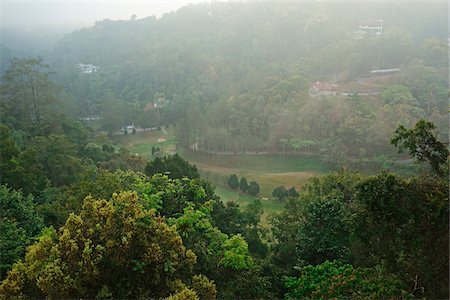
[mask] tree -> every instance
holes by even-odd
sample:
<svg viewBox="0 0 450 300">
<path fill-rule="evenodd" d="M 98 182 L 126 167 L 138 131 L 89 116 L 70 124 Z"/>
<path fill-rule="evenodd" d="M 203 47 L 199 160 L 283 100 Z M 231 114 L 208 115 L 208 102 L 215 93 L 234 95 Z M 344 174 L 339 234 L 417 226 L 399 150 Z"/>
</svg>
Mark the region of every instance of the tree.
<svg viewBox="0 0 450 300">
<path fill-rule="evenodd" d="M 126 126 L 125 111 L 124 103 L 117 98 L 114 93 L 109 90 L 105 93 L 102 99 L 102 103 L 101 122 L 103 128 L 107 130 L 109 137 L 113 134 L 123 126 Z"/>
<path fill-rule="evenodd" d="M 299 197 L 299 193 L 297 192 L 295 187 L 294 186 L 292 187 L 288 190 L 288 195 L 293 198 L 297 198 Z"/>
<path fill-rule="evenodd" d="M 79 215 L 71 214 L 59 232 L 49 229 L 40 237 L 38 242 L 29 248 L 24 262 L 16 264 L 0 287 L 0 293 L 7 297 L 54 298 L 101 298 L 105 297 L 122 298 L 156 298 L 167 297 L 172 293 L 180 291 L 180 284 L 187 283 L 192 280 L 191 271 L 196 259 L 195 253 L 186 249 L 181 238 L 174 227 L 169 227 L 163 218 L 156 216 L 153 210 L 144 210 L 135 193 L 127 192 L 112 196 L 112 200 L 96 200 L 88 196 Z"/>
<path fill-rule="evenodd" d="M 297 242 L 296 257 L 300 265 L 310 264 L 314 265 L 322 263 L 327 260 L 335 260 L 348 261 L 350 254 L 349 225 L 346 221 L 346 210 L 344 205 L 340 200 L 332 199 L 323 199 L 319 200 L 311 199 L 300 199 L 296 201 L 308 201 L 305 207 L 302 223 L 298 229 L 296 238 Z"/>
<path fill-rule="evenodd" d="M 39 153 L 35 147 L 28 147 L 12 160 L 12 168 L 7 172 L 1 174 L 2 183 L 6 183 L 14 189 L 21 189 L 26 194 L 30 193 L 36 195 L 49 186 L 50 182 L 48 178 L 43 165 L 39 158 Z"/>
<path fill-rule="evenodd" d="M 232 176 L 231 174 L 228 180 L 228 186 L 233 189 L 237 189 L 239 186 L 239 180 L 236 174 L 232 174 Z"/>
<path fill-rule="evenodd" d="M 317 266 L 308 265 L 300 269 L 301 275 L 298 277 L 286 277 L 285 284 L 288 289 L 288 293 L 284 295 L 286 299 L 324 299 L 359 298 L 370 299 L 405 298 L 412 297 L 403 289 L 404 287 L 399 279 L 391 275 L 384 275 L 378 269 L 359 268 L 355 268 L 351 265 L 342 263 L 337 261 L 327 261 Z"/>
<path fill-rule="evenodd" d="M 422 119 L 417 122 L 414 128 L 408 129 L 401 125 L 397 128 L 391 140 L 391 143 L 398 148 L 400 154 L 404 149 L 408 150 L 410 155 L 422 162 L 424 161 L 428 161 L 433 171 L 439 176 L 443 177 L 448 171 L 447 161 L 449 154 L 449 152 L 446 145 L 438 139 L 435 125 L 431 122 Z"/>
<path fill-rule="evenodd" d="M 247 242 L 249 247 L 249 250 L 253 256 L 265 257 L 268 251 L 268 247 L 263 241 L 266 231 L 259 225 L 263 211 L 263 206 L 259 200 L 255 199 L 255 200 L 242 208 L 235 202 L 230 201 L 224 205 L 222 201 L 215 201 L 211 215 L 215 225 L 224 233 L 231 235 L 241 234 Z"/>
<path fill-rule="evenodd" d="M 413 96 L 410 91 L 407 87 L 402 85 L 396 84 L 397 85 L 392 85 L 387 88 L 382 92 L 381 97 L 384 102 L 388 104 L 394 105 L 395 104 L 411 104 L 416 105 L 417 103 L 416 99 Z"/>
<path fill-rule="evenodd" d="M 4 184 L 8 182 L 8 181 L 12 181 L 10 177 L 12 171 L 16 168 L 16 164 L 15 157 L 19 154 L 20 150 L 12 138 L 11 134 L 11 130 L 6 126 L 0 124 L 0 143 L 1 147 L 0 156 L 0 183 Z"/>
<path fill-rule="evenodd" d="M 151 176 L 157 173 L 166 174 L 173 179 L 180 179 L 184 177 L 187 177 L 191 179 L 197 179 L 201 177 L 196 166 L 189 164 L 190 163 L 177 154 L 172 155 L 161 158 L 158 157 L 153 160 L 149 162 L 145 168 L 146 175 Z"/>
<path fill-rule="evenodd" d="M 448 278 L 448 233 L 449 199 L 448 182 L 432 176 L 425 176 L 417 178 L 403 178 L 397 175 L 388 173 L 382 173 L 367 178 L 358 184 L 353 201 L 355 205 L 353 209 L 352 252 L 358 265 L 371 266 L 378 264 L 383 264 L 387 271 L 396 275 L 406 284 L 410 286 L 410 291 L 416 297 L 443 298 L 447 297 L 449 292 Z"/>
<path fill-rule="evenodd" d="M 217 277 L 217 268 L 221 267 L 222 272 L 229 270 L 247 270 L 252 264 L 252 260 L 248 252 L 248 246 L 246 242 L 240 234 L 231 236 L 221 232 L 217 227 L 213 227 L 209 220 L 208 203 L 195 210 L 191 207 L 187 207 L 184 211 L 183 215 L 175 219 L 171 219 L 170 222 L 176 225 L 186 247 L 197 253 L 198 263 L 195 268 L 197 272 L 201 272 L 214 279 Z"/>
<path fill-rule="evenodd" d="M 219 263 L 222 266 L 234 270 L 242 270 L 249 269 L 253 265 L 253 261 L 248 251 L 248 246 L 246 242 L 241 235 L 235 235 L 230 238 L 224 242 L 224 252 L 223 257 Z"/>
<path fill-rule="evenodd" d="M 37 161 L 43 166 L 43 170 L 46 176 L 51 182 L 53 185 L 57 186 L 68 185 L 76 180 L 78 175 L 81 173 L 84 167 L 84 163 L 80 158 L 76 150 L 76 145 L 70 142 L 65 135 L 59 135 L 51 134 L 48 136 L 35 136 L 30 142 L 29 149 L 34 149 L 37 154 Z"/>
<path fill-rule="evenodd" d="M 248 193 L 253 196 L 256 196 L 260 191 L 260 187 L 258 183 L 254 181 L 250 182 L 248 189 Z"/>
<path fill-rule="evenodd" d="M 97 163 L 104 160 L 103 148 L 99 145 L 91 142 L 86 144 L 83 150 L 85 156 L 89 158 L 94 162 Z"/>
<path fill-rule="evenodd" d="M 179 131 L 178 135 L 180 136 L 180 143 L 185 147 L 193 147 L 193 151 L 197 150 L 198 139 L 200 132 L 205 126 L 205 120 L 202 113 L 198 102 L 194 100 L 187 107 L 185 113 L 185 117 L 182 124 L 179 124 Z"/>
<path fill-rule="evenodd" d="M 273 263 L 280 268 L 281 275 L 294 275 L 293 261 L 300 266 L 321 263 L 327 260 L 337 259 L 348 260 L 350 252 L 350 237 L 352 225 L 349 219 L 350 212 L 348 205 L 353 201 L 356 190 L 355 186 L 361 181 L 361 175 L 348 172 L 342 172 L 324 176 L 310 178 L 303 187 L 299 198 L 290 198 L 286 201 L 285 208 L 280 214 L 274 215 L 271 222 L 272 235 L 278 241 L 273 246 Z"/>
<path fill-rule="evenodd" d="M 56 95 L 58 91 L 55 84 L 48 78 L 50 74 L 48 65 L 44 64 L 41 58 L 32 58 L 20 59 L 14 58 L 11 62 L 10 66 L 2 78 L 1 95 L 1 119 L 7 124 L 13 125 L 17 129 L 29 129 L 33 124 L 40 125 L 41 120 L 45 119 L 50 112 L 50 105 L 56 102 Z"/>
<path fill-rule="evenodd" d="M 0 279 L 4 278 L 7 272 L 15 262 L 22 258 L 25 252 L 25 248 L 39 232 L 43 225 L 43 219 L 36 213 L 34 199 L 32 195 L 25 196 L 19 191 L 15 191 L 9 188 L 5 185 L 0 185 L 0 270 Z"/>
<path fill-rule="evenodd" d="M 242 192 L 246 192 L 248 188 L 248 184 L 246 179 L 245 177 L 241 177 L 240 184 L 239 182 L 239 187 Z"/>
<path fill-rule="evenodd" d="M 272 193 L 272 196 L 279 199 L 281 201 L 285 199 L 288 195 L 288 189 L 287 191 L 283 185 L 274 189 Z"/>
</svg>

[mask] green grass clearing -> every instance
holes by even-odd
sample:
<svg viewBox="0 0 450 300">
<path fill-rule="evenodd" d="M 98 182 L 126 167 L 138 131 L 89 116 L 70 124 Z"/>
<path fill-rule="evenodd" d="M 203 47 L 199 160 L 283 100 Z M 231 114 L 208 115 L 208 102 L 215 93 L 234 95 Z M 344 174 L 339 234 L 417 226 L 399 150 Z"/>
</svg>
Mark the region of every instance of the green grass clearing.
<svg viewBox="0 0 450 300">
<path fill-rule="evenodd" d="M 227 179 L 231 174 L 235 174 L 239 177 L 246 177 L 248 182 L 257 181 L 261 188 L 260 197 L 270 198 L 274 188 L 283 185 L 287 188 L 294 186 L 297 190 L 301 190 L 302 186 L 308 178 L 330 172 L 332 170 L 321 162 L 319 158 L 315 157 L 295 156 L 267 155 L 213 155 L 209 156 L 205 154 L 188 152 L 183 151 L 182 156 L 198 167 L 202 177 L 207 179 L 219 186 L 227 186 Z"/>
<path fill-rule="evenodd" d="M 312 171 L 320 173 L 330 172 L 332 170 L 322 162 L 319 157 L 313 156 L 294 156 L 272 155 L 259 155 L 255 154 L 247 155 L 243 154 L 231 155 L 209 155 L 201 152 L 185 151 L 181 151 L 180 154 L 186 159 L 193 162 L 199 162 L 206 165 L 210 165 L 218 167 L 236 168 L 244 170 L 251 170 L 256 172 L 273 173 L 295 172 L 304 171 Z"/>
<path fill-rule="evenodd" d="M 129 150 L 131 154 L 137 154 L 149 160 L 153 159 L 151 152 L 151 147 L 158 147 L 161 149 L 162 155 L 174 154 L 176 150 L 175 143 L 175 138 L 174 134 L 173 129 L 166 129 L 167 135 L 162 131 L 149 131 L 139 132 L 135 134 L 132 134 L 116 136 L 111 137 L 111 141 L 115 144 L 121 145 L 122 146 Z"/>
</svg>

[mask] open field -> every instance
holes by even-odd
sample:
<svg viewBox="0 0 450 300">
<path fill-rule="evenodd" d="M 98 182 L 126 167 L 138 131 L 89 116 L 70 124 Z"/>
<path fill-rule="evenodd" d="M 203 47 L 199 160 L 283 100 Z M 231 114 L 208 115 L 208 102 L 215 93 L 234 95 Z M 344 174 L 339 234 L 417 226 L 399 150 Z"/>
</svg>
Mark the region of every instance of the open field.
<svg viewBox="0 0 450 300">
<path fill-rule="evenodd" d="M 310 177 L 330 172 L 331 170 L 316 157 L 294 156 L 268 155 L 208 155 L 201 153 L 185 152 L 180 153 L 182 156 L 198 167 L 203 177 L 210 180 L 219 186 L 227 187 L 227 178 L 232 174 L 236 174 L 240 177 L 245 176 L 248 182 L 255 181 L 259 184 L 261 189 L 260 196 L 264 198 L 272 198 L 271 194 L 274 188 L 283 185 L 287 188 L 295 186 L 297 190 L 300 190 L 305 181 Z"/>
<path fill-rule="evenodd" d="M 180 154 L 187 159 L 194 162 L 200 162 L 206 165 L 213 165 L 219 167 L 236 167 L 255 171 L 275 173 L 307 171 L 314 171 L 323 173 L 331 171 L 327 166 L 323 164 L 319 158 L 314 156 L 294 156 L 272 155 L 260 155 L 256 154 L 246 155 L 239 154 L 235 155 L 209 155 L 201 152 L 183 151 Z"/>
<path fill-rule="evenodd" d="M 115 144 L 119 144 L 127 149 L 133 154 L 137 154 L 149 160 L 153 158 L 151 154 L 151 147 L 158 147 L 161 149 L 162 155 L 167 155 L 175 153 L 175 137 L 172 129 L 168 129 L 164 131 L 144 131 L 133 134 L 123 135 L 119 135 L 111 137 L 111 141 Z"/>
</svg>

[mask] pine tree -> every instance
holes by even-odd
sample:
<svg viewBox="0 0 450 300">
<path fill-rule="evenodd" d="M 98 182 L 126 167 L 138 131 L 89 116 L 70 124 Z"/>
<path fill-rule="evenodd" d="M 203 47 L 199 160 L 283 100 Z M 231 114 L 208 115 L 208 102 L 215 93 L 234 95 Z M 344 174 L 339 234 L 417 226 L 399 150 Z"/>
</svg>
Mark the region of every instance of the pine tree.
<svg viewBox="0 0 450 300">
<path fill-rule="evenodd" d="M 246 192 L 248 189 L 248 185 L 247 181 L 245 177 L 242 177 L 240 181 L 239 187 L 242 192 Z"/>
<path fill-rule="evenodd" d="M 239 186 L 239 180 L 237 176 L 237 175 L 234 174 L 230 176 L 228 180 L 228 186 L 232 188 L 233 189 L 237 189 Z"/>
</svg>

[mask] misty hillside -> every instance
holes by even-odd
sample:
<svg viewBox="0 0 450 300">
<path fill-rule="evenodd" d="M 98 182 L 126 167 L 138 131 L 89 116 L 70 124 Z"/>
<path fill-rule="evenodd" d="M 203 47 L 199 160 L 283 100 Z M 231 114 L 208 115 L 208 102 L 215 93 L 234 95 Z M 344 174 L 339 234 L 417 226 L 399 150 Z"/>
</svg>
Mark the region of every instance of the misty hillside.
<svg viewBox="0 0 450 300">
<path fill-rule="evenodd" d="M 378 160 L 379 156 L 395 152 L 394 148 L 386 148 L 391 133 L 398 124 L 410 126 L 424 116 L 437 123 L 443 137 L 447 137 L 447 69 L 446 14 L 441 4 L 415 5 L 403 3 L 393 5 L 329 4 L 221 4 L 188 6 L 158 19 L 152 17 L 126 21 L 99 21 L 94 27 L 82 29 L 67 35 L 58 43 L 52 62 L 58 74 L 58 80 L 79 102 L 78 117 L 100 116 L 107 97 L 114 95 L 116 124 L 121 123 L 135 123 L 143 127 L 152 127 L 152 111 L 143 111 L 158 98 L 168 99 L 169 104 L 162 112 L 162 122 L 184 124 L 179 142 L 186 147 L 191 145 L 208 152 L 232 152 L 259 151 L 273 153 L 307 151 L 333 161 L 364 159 Z M 80 73 L 77 63 L 90 64 L 100 68 L 92 74 Z M 359 27 L 382 26 L 380 34 Z M 336 94 L 336 97 L 311 97 L 315 94 Z M 110 96 L 98 91 L 108 91 Z"/>
</svg>

